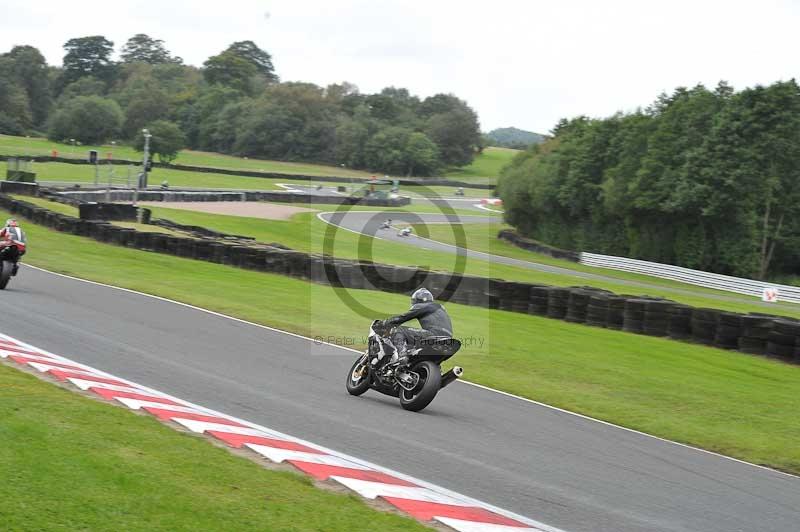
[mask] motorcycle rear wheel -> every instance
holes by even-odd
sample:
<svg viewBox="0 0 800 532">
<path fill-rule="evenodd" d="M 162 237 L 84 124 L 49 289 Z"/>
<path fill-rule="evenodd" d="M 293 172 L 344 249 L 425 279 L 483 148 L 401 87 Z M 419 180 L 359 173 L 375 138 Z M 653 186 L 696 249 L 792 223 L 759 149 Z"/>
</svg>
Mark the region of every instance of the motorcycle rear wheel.
<svg viewBox="0 0 800 532">
<path fill-rule="evenodd" d="M 366 392 L 370 386 L 369 369 L 367 365 L 368 361 L 366 355 L 362 355 L 353 365 L 347 375 L 346 382 L 346 390 L 352 395 L 359 396 Z"/>
<path fill-rule="evenodd" d="M 14 265 L 13 261 L 3 260 L 0 272 L 0 289 L 5 289 L 11 277 Z"/>
<path fill-rule="evenodd" d="M 419 383 L 413 391 L 401 390 L 399 397 L 401 406 L 406 410 L 417 412 L 420 411 L 429 405 L 435 397 L 441 387 L 441 369 L 438 364 L 430 361 L 422 361 L 412 367 L 411 371 L 416 372 L 420 377 Z"/>
</svg>

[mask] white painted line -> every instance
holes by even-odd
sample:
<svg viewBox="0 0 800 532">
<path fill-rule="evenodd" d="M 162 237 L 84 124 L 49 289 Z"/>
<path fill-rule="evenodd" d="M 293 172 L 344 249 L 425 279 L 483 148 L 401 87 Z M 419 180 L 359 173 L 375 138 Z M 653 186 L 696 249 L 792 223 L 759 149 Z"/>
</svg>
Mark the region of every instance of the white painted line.
<svg viewBox="0 0 800 532">
<path fill-rule="evenodd" d="M 504 211 L 489 208 L 484 205 L 478 204 L 474 204 L 473 206 L 479 209 L 495 213 L 504 214 Z"/>
<path fill-rule="evenodd" d="M 534 400 L 499 390 L 462 379 L 458 379 L 455 384 L 470 385 L 490 392 L 496 393 L 545 408 L 598 423 L 621 430 L 720 458 L 792 478 L 800 478 L 800 476 L 778 470 L 686 444 L 666 439 L 578 413 L 567 410 Z M 308 341 L 316 345 L 324 345 L 361 355 L 363 353 L 355 349 L 318 340 L 265 325 L 252 322 L 193 305 L 146 293 L 71 276 L 24 264 L 23 267 L 29 267 L 50 274 L 77 281 L 117 290 L 174 304 L 219 317 Z M 25 348 L 38 350 L 57 358 L 74 364 L 76 363 L 26 344 L 21 343 Z M 374 466 L 384 472 L 409 480 L 406 476 L 379 466 Z M 294 440 L 312 447 L 322 449 L 315 444 L 298 440 Z M 544 527 L 544 530 L 555 530 L 540 523 L 535 526 Z M 117 378 L 106 373 L 92 369 L 110 378 Z M 499 509 L 502 514 L 506 515 L 511 512 Z M 515 519 L 528 519 L 521 516 L 514 516 Z M 11 338 L 1 333 L 0 333 L 0 337 Z M 185 401 L 175 398 L 178 402 L 185 403 Z M 197 405 L 192 406 L 203 408 Z"/>
<path fill-rule="evenodd" d="M 206 411 L 191 407 L 181 406 L 142 400 L 124 397 L 115 397 L 114 399 L 132 410 L 139 410 L 146 407 L 149 408 L 156 408 L 169 411 L 187 413 L 207 415 Z"/>
<path fill-rule="evenodd" d="M 27 364 L 40 372 L 45 373 L 50 370 L 71 371 L 77 372 L 84 373 L 88 376 L 95 374 L 90 371 L 79 368 L 70 368 L 49 364 L 42 362 L 27 362 Z"/>
<path fill-rule="evenodd" d="M 276 463 L 281 463 L 288 460 L 294 460 L 312 463 L 355 469 L 366 470 L 370 469 L 358 464 L 333 455 L 305 452 L 283 449 L 257 444 L 245 444 L 246 447 Z"/>
<path fill-rule="evenodd" d="M 201 434 L 214 431 L 253 436 L 268 437 L 274 437 L 266 430 L 226 424 L 179 418 L 176 417 L 171 420 L 183 426 L 193 432 Z M 220 414 L 219 417 L 229 419 L 227 416 Z"/>
<path fill-rule="evenodd" d="M 467 521 L 444 517 L 435 516 L 434 520 L 438 521 L 460 532 L 536 532 L 537 529 L 533 529 L 525 527 L 519 527 L 477 522 L 473 521 Z"/>
<path fill-rule="evenodd" d="M 392 497 L 460 506 L 473 506 L 465 501 L 453 498 L 424 487 L 404 486 L 363 480 L 338 476 L 331 476 L 330 478 L 356 492 L 366 498 L 373 499 L 380 497 Z"/>
<path fill-rule="evenodd" d="M 66 379 L 80 389 L 85 391 L 91 388 L 99 388 L 122 392 L 142 394 L 143 392 L 142 388 L 131 386 L 123 386 L 84 379 L 70 377 Z M 147 395 L 152 395 L 154 394 L 147 393 Z"/>
<path fill-rule="evenodd" d="M 50 357 L 43 355 L 39 355 L 17 352 L 12 351 L 0 350 L 0 358 L 5 358 L 13 356 L 19 357 L 23 357 L 28 359 L 45 361 L 56 362 L 56 360 Z"/>
</svg>

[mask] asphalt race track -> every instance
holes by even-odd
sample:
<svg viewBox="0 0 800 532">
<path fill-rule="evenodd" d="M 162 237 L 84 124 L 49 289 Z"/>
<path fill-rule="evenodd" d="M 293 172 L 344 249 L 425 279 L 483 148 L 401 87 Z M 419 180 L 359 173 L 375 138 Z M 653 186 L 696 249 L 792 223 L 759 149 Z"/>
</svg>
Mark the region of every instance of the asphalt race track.
<svg viewBox="0 0 800 532">
<path fill-rule="evenodd" d="M 416 236 L 400 237 L 397 230 L 380 230 L 378 225 L 390 216 L 394 222 L 403 222 L 413 224 L 468 224 L 500 222 L 501 218 L 489 216 L 455 214 L 434 214 L 403 212 L 386 213 L 340 209 L 342 210 L 322 213 L 318 216 L 327 222 L 347 230 L 429 250 L 454 254 L 461 253 L 470 258 L 550 273 L 575 277 L 575 283 L 579 285 L 582 279 L 602 281 L 639 288 L 643 290 L 654 289 L 664 292 L 696 296 L 698 291 L 689 288 L 683 289 L 612 277 L 476 251 L 460 248 L 444 243 Z M 775 306 L 773 303 L 766 303 L 750 297 L 709 293 L 704 293 L 703 297 L 716 300 L 742 302 L 765 307 Z M 453 203 L 460 200 L 447 199 L 451 206 L 463 209 L 463 205 Z"/>
<path fill-rule="evenodd" d="M 1 295 L 5 306 L 0 331 L 37 346 L 202 405 L 351 454 L 570 531 L 747 531 L 770 532 L 797 530 L 800 519 L 800 479 L 680 446 L 462 383 L 447 387 L 428 409 L 418 415 L 401 410 L 396 400 L 371 391 L 359 398 L 349 397 L 344 388 L 345 375 L 356 355 L 351 352 L 145 296 L 79 281 L 25 267 Z M 470 376 L 469 358 L 458 360 Z"/>
</svg>

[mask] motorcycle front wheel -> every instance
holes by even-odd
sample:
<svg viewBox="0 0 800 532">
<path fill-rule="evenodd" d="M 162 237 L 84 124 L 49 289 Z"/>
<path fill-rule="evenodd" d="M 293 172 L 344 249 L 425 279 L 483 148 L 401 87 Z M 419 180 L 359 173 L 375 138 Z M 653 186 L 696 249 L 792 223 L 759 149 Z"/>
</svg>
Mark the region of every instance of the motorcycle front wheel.
<svg viewBox="0 0 800 532">
<path fill-rule="evenodd" d="M 416 412 L 420 411 L 430 404 L 438 392 L 441 386 L 441 370 L 438 364 L 428 361 L 422 361 L 412 367 L 411 370 L 419 375 L 420 379 L 416 387 L 411 391 L 402 389 L 399 397 L 401 406 L 407 410 Z"/>
<path fill-rule="evenodd" d="M 0 289 L 5 289 L 12 275 L 14 264 L 12 261 L 4 260 L 2 263 L 2 268 L 0 271 Z"/>
<path fill-rule="evenodd" d="M 362 355 L 354 364 L 348 373 L 346 381 L 346 390 L 352 395 L 359 396 L 366 392 L 369 388 L 369 369 L 367 365 L 368 361 L 368 357 L 366 355 Z"/>
</svg>

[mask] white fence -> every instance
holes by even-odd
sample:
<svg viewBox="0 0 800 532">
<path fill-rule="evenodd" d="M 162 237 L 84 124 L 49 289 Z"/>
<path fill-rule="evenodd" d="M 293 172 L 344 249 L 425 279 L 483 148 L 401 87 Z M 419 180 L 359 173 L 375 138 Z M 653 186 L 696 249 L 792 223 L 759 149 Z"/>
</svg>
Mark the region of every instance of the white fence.
<svg viewBox="0 0 800 532">
<path fill-rule="evenodd" d="M 748 295 L 761 298 L 765 288 L 773 289 L 777 288 L 779 293 L 778 300 L 795 303 L 800 303 L 800 287 L 776 284 L 706 272 L 670 265 L 634 259 L 580 252 L 580 263 L 590 266 L 607 268 L 641 274 L 678 281 L 699 286 Z"/>
</svg>

